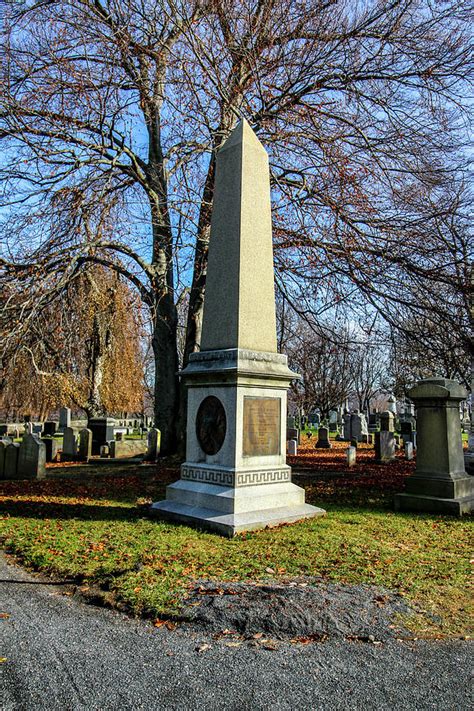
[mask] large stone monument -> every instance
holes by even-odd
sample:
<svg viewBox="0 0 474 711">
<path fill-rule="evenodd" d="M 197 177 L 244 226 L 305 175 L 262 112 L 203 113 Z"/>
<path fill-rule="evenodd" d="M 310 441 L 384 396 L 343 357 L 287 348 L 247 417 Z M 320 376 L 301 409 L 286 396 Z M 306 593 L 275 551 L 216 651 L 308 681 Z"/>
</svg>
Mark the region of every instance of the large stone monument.
<svg viewBox="0 0 474 711">
<path fill-rule="evenodd" d="M 434 378 L 420 381 L 408 392 L 409 396 L 415 403 L 417 410 L 417 452 L 416 471 L 407 479 L 405 492 L 395 496 L 395 508 L 402 510 L 433 511 L 459 515 L 470 512 L 474 507 L 474 479 L 465 472 L 459 413 L 459 403 L 466 398 L 466 389 L 455 381 L 442 378 Z"/>
<path fill-rule="evenodd" d="M 286 431 L 287 389 L 295 374 L 288 369 L 286 356 L 277 353 L 268 156 L 247 122 L 241 121 L 218 154 L 201 345 L 201 352 L 192 354 L 188 365 L 181 374 L 188 387 L 186 462 L 181 467 L 181 479 L 167 488 L 167 500 L 153 504 L 151 512 L 160 517 L 203 527 L 231 536 L 242 531 L 257 529 L 324 514 L 324 510 L 305 504 L 304 490 L 291 483 L 291 470 L 286 464 Z"/>
</svg>

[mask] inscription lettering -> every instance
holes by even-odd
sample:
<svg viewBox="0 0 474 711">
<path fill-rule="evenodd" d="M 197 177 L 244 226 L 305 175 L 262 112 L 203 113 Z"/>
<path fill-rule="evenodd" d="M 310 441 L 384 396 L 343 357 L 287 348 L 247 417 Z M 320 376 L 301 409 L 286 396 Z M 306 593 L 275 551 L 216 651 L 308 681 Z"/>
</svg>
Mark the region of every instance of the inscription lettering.
<svg viewBox="0 0 474 711">
<path fill-rule="evenodd" d="M 280 398 L 244 397 L 243 414 L 243 456 L 267 456 L 280 454 Z"/>
</svg>

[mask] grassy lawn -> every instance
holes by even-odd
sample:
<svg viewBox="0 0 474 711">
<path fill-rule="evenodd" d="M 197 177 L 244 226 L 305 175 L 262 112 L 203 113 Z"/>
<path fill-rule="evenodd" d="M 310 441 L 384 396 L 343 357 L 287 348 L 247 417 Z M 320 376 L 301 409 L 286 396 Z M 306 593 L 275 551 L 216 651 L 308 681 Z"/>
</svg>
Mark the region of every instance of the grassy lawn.
<svg viewBox="0 0 474 711">
<path fill-rule="evenodd" d="M 306 488 L 307 500 L 328 510 L 326 517 L 245 535 L 229 540 L 216 535 L 147 519 L 140 499 L 156 500 L 164 497 L 165 484 L 177 479 L 177 468 L 141 466 L 131 476 L 120 472 L 81 480 L 69 478 L 38 482 L 1 482 L 0 487 L 0 533 L 5 549 L 17 554 L 29 566 L 74 580 L 85 589 L 100 587 L 106 602 L 120 605 L 135 614 L 156 617 L 176 613 L 187 591 L 199 579 L 216 579 L 226 581 L 288 579 L 297 576 L 317 576 L 333 582 L 376 584 L 398 592 L 424 610 L 410 619 L 409 624 L 420 635 L 469 635 L 468 587 L 470 521 L 435 515 L 402 514 L 391 511 L 392 494 L 403 489 L 403 482 L 414 463 L 401 460 L 390 466 L 372 464 L 373 450 L 358 448 L 358 465 L 349 471 L 344 468 L 344 443 L 332 450 L 315 451 L 307 441 L 291 464 L 303 473 L 294 480 Z M 316 472 L 328 472 L 322 478 Z"/>
</svg>

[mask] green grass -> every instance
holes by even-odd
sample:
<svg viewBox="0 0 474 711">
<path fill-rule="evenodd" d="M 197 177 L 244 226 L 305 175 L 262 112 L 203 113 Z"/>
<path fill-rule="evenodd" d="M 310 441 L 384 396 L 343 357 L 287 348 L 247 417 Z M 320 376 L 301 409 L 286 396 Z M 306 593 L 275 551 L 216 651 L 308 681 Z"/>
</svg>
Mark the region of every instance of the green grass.
<svg viewBox="0 0 474 711">
<path fill-rule="evenodd" d="M 275 579 L 288 580 L 295 576 L 314 576 L 337 582 L 376 584 L 400 593 L 423 610 L 408 621 L 419 635 L 469 635 L 468 593 L 470 521 L 440 516 L 401 514 L 389 509 L 393 491 L 402 486 L 391 477 L 387 486 L 381 481 L 365 482 L 345 480 L 335 483 L 307 483 L 308 500 L 327 509 L 327 517 L 240 536 L 231 540 L 216 535 L 147 519 L 136 497 L 163 498 L 165 480 L 175 479 L 175 471 L 156 476 L 144 467 L 145 477 L 109 477 L 86 481 L 4 482 L 0 490 L 0 502 L 3 513 L 0 529 L 5 548 L 18 555 L 29 566 L 75 580 L 84 586 L 101 586 L 111 603 L 120 603 L 135 614 L 154 617 L 176 613 L 188 589 L 199 579 L 213 579 L 225 581 Z"/>
</svg>

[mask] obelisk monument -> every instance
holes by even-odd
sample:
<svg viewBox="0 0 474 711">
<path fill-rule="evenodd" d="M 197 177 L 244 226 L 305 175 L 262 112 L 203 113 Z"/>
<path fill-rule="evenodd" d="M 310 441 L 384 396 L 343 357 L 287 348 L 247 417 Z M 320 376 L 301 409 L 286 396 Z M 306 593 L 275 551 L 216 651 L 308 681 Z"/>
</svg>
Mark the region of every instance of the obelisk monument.
<svg viewBox="0 0 474 711">
<path fill-rule="evenodd" d="M 325 514 L 324 510 L 305 504 L 304 490 L 291 483 L 291 470 L 286 464 L 286 428 L 287 390 L 291 380 L 298 376 L 288 369 L 286 356 L 277 353 L 269 169 L 266 151 L 246 121 L 242 119 L 218 153 L 202 331 L 201 351 L 190 356 L 189 364 L 181 373 L 188 388 L 186 461 L 181 468 L 181 479 L 167 488 L 166 500 L 153 504 L 152 513 L 159 517 L 202 527 L 231 536 L 239 532 L 267 527 Z"/>
</svg>

